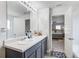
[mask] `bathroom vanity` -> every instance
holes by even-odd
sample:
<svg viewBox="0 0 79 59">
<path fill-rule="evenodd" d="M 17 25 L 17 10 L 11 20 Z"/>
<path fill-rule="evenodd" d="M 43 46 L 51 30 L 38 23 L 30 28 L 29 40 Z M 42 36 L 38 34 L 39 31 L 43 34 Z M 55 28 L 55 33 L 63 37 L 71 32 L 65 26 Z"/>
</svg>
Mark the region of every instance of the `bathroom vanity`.
<svg viewBox="0 0 79 59">
<path fill-rule="evenodd" d="M 10 43 L 6 41 L 4 46 L 6 51 L 6 56 L 4 57 L 9 58 L 43 58 L 46 53 L 47 49 L 47 36 L 43 35 L 45 36 L 37 36 L 29 39 L 19 40 L 15 41 Z"/>
</svg>

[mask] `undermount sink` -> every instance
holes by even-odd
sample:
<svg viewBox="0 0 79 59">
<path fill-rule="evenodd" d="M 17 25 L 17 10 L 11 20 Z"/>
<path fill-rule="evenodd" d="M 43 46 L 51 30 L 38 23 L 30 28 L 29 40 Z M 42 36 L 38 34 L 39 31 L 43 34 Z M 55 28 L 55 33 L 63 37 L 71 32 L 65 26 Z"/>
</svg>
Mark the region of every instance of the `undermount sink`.
<svg viewBox="0 0 79 59">
<path fill-rule="evenodd" d="M 22 41 L 17 41 L 17 43 L 15 44 L 21 45 L 25 45 L 27 43 Z"/>
<path fill-rule="evenodd" d="M 28 44 L 33 41 L 34 41 L 32 38 L 30 39 L 26 39 L 17 41 L 18 46 L 19 45 L 23 45 Z M 27 42 L 28 42 L 28 43 L 27 44 Z"/>
<path fill-rule="evenodd" d="M 27 38 L 25 37 L 17 41 L 16 40 L 16 45 L 28 45 L 33 43 L 37 41 L 36 39 L 38 38 L 34 36 L 31 38 Z"/>
</svg>

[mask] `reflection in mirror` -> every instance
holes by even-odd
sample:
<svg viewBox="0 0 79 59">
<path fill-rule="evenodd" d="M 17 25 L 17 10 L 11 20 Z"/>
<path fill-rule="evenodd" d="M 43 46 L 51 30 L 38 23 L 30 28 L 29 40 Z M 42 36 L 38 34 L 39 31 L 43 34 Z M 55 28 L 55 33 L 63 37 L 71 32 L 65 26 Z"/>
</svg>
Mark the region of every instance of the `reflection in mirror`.
<svg viewBox="0 0 79 59">
<path fill-rule="evenodd" d="M 29 29 L 30 31 L 30 11 L 26 10 L 28 9 L 26 8 L 21 4 L 17 1 L 8 1 L 7 4 L 7 28 L 8 30 L 7 35 L 8 33 L 8 38 L 12 38 L 21 36 L 25 36 L 25 34 Z"/>
</svg>

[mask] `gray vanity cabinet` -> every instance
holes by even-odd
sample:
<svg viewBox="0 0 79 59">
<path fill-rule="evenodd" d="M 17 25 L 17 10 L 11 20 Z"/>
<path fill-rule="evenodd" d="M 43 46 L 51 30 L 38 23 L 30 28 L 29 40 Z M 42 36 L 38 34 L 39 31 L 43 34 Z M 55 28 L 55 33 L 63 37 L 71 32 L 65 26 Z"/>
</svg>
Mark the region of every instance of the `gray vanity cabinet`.
<svg viewBox="0 0 79 59">
<path fill-rule="evenodd" d="M 24 56 L 25 58 L 24 53 L 21 53 L 11 49 L 7 48 L 5 48 L 5 57 L 8 58 L 24 58 Z"/>
<path fill-rule="evenodd" d="M 40 42 L 36 44 L 29 49 L 24 52 L 25 56 L 25 58 L 41 58 L 41 42 Z"/>
<path fill-rule="evenodd" d="M 28 58 L 35 58 L 35 52 L 31 54 Z"/>
<path fill-rule="evenodd" d="M 44 53 L 45 49 L 44 46 L 45 48 L 44 41 L 46 40 L 42 40 L 42 49 L 41 53 L 42 51 L 41 55 L 42 59 L 44 57 Z"/>
<path fill-rule="evenodd" d="M 41 52 L 42 54 L 41 50 L 42 52 L 41 45 L 41 41 L 37 46 L 37 48 L 35 52 L 36 52 L 36 58 L 41 58 Z"/>
<path fill-rule="evenodd" d="M 48 37 L 45 37 L 44 42 L 44 54 L 47 54 L 47 41 Z"/>
<path fill-rule="evenodd" d="M 46 39 L 45 37 L 43 41 L 42 39 L 42 52 L 41 56 L 42 58 L 46 55 L 44 54 L 47 54 L 47 36 Z"/>
<path fill-rule="evenodd" d="M 24 52 L 25 58 L 35 58 L 35 46 L 32 47 Z"/>
<path fill-rule="evenodd" d="M 8 48 L 5 48 L 6 52 L 6 58 L 43 58 L 47 50 L 47 37 L 45 38 L 36 44 L 32 46 L 32 47 L 27 50 L 23 52 L 22 53 Z"/>
</svg>

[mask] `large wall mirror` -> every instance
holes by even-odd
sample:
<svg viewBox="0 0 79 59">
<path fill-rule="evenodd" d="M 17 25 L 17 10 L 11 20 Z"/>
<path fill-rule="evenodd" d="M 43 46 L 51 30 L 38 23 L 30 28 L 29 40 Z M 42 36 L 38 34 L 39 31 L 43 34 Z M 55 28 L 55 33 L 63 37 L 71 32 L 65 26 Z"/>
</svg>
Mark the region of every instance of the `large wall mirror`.
<svg viewBox="0 0 79 59">
<path fill-rule="evenodd" d="M 7 1 L 7 30 L 8 28 L 7 34 L 7 38 L 13 38 L 21 36 L 25 36 L 26 31 L 30 30 L 30 11 L 26 9 L 28 8 L 25 7 L 17 1 Z"/>
</svg>

